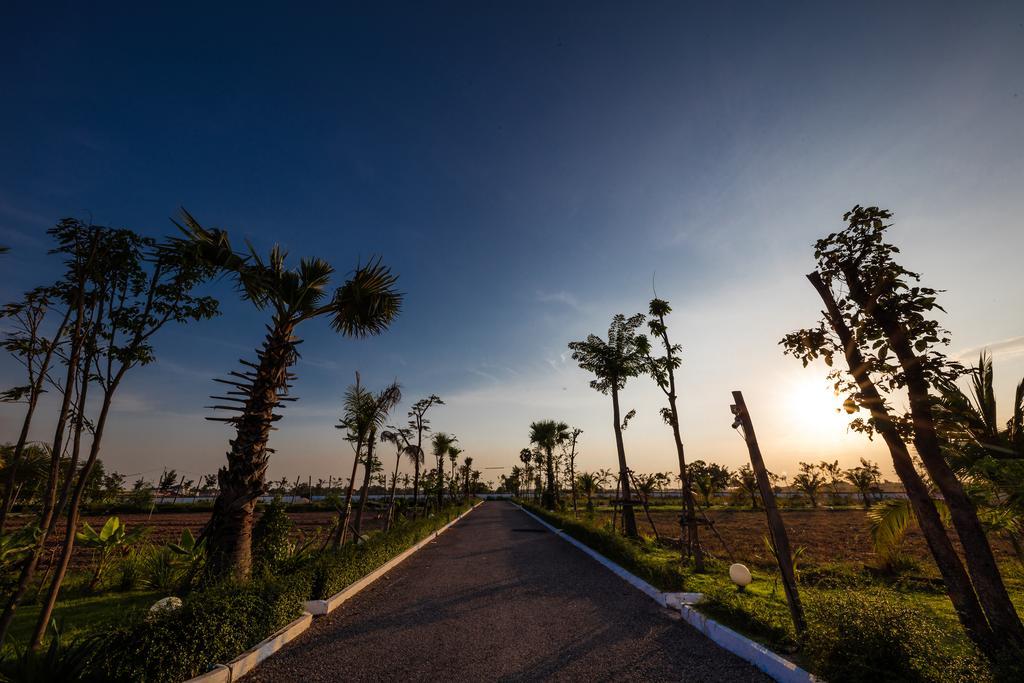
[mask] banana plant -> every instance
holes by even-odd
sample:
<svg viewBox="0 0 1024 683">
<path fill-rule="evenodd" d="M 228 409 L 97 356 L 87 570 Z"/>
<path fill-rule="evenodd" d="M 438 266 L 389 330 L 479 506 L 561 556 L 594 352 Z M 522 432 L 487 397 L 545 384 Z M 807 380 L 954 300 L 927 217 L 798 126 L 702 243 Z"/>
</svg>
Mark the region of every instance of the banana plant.
<svg viewBox="0 0 1024 683">
<path fill-rule="evenodd" d="M 202 558 L 204 550 L 204 539 L 197 540 L 189 528 L 185 528 L 182 532 L 178 543 L 169 543 L 168 548 L 177 555 L 181 556 L 184 561 L 190 566 L 194 564 Z"/>
<path fill-rule="evenodd" d="M 148 532 L 148 528 L 144 528 L 128 533 L 126 526 L 115 516 L 108 519 L 99 532 L 95 531 L 87 522 L 83 526 L 83 531 L 76 533 L 76 540 L 84 547 L 90 547 L 98 550 L 98 557 L 95 571 L 89 586 L 89 590 L 95 590 L 102 578 L 103 572 L 107 569 L 110 559 L 115 551 L 126 549 L 139 540 Z"/>
</svg>

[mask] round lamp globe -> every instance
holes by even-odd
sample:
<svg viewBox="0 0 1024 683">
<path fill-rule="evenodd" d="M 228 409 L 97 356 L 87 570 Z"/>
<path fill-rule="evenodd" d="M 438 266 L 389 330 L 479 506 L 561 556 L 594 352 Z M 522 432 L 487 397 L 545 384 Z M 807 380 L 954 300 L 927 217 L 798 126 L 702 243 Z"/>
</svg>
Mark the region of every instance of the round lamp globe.
<svg viewBox="0 0 1024 683">
<path fill-rule="evenodd" d="M 750 570 L 744 565 L 739 563 L 735 563 L 730 566 L 729 571 L 729 577 L 741 590 L 751 583 L 752 577 Z"/>
</svg>

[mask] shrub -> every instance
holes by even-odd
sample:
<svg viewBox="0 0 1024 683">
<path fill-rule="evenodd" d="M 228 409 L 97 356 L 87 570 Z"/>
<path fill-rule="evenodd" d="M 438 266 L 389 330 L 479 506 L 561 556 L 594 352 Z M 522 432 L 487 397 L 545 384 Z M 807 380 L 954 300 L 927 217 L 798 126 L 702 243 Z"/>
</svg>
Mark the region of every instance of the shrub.
<svg viewBox="0 0 1024 683">
<path fill-rule="evenodd" d="M 293 532 L 294 524 L 288 516 L 284 506 L 280 499 L 275 499 L 266 509 L 254 527 L 252 545 L 253 568 L 256 573 L 269 572 L 274 572 L 288 559 L 290 552 L 290 538 Z"/>
<path fill-rule="evenodd" d="M 299 616 L 310 591 L 310 575 L 308 571 L 281 578 L 256 580 L 243 585 L 224 583 L 186 596 L 181 609 L 137 618 L 112 630 L 103 655 L 92 665 L 91 676 L 102 680 L 119 681 L 175 682 L 185 680 L 208 670 L 215 664 L 229 661 L 242 652 L 258 643 Z"/>
<path fill-rule="evenodd" d="M 892 681 L 924 682 L 939 681 L 959 682 L 990 680 L 984 662 L 976 652 L 970 650 L 957 652 L 941 628 L 926 614 L 896 597 L 876 592 L 848 592 L 821 593 L 806 602 L 809 629 L 804 648 L 804 652 L 814 671 L 833 683 Z"/>
</svg>

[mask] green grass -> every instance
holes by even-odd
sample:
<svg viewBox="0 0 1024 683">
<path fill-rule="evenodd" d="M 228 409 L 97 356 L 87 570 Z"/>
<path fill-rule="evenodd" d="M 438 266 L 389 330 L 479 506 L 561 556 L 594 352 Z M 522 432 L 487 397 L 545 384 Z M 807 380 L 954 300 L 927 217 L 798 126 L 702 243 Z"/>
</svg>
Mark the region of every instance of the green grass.
<svg viewBox="0 0 1024 683">
<path fill-rule="evenodd" d="M 59 601 L 54 610 L 54 617 L 57 621 L 63 637 L 72 640 L 76 637 L 95 630 L 107 622 L 123 619 L 133 613 L 147 609 L 158 600 L 165 596 L 155 592 L 126 592 L 124 593 L 108 593 Z M 25 644 L 34 628 L 40 609 L 40 605 L 25 605 L 16 612 L 9 634 L 8 643 Z"/>
</svg>

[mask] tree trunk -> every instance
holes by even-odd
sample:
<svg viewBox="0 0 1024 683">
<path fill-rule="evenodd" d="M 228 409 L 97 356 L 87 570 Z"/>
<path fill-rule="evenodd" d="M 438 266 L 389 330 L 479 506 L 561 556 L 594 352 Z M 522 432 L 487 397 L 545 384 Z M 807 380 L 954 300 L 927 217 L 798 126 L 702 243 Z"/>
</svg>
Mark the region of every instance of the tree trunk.
<svg viewBox="0 0 1024 683">
<path fill-rule="evenodd" d="M 35 650 L 42 641 L 47 628 L 73 553 L 78 523 L 80 519 L 80 508 L 89 477 L 97 461 L 101 443 L 114 392 L 119 384 L 119 377 L 104 394 L 102 407 L 97 420 L 88 458 L 80 471 L 72 493 L 67 514 L 65 538 L 62 545 L 61 556 L 46 596 L 37 619 L 35 629 L 29 643 L 29 648 Z"/>
<path fill-rule="evenodd" d="M 613 380 L 612 385 L 613 417 L 619 468 L 619 477 L 621 489 L 621 502 L 623 510 L 623 522 L 624 532 L 627 537 L 634 538 L 638 537 L 638 532 L 634 514 L 630 490 L 629 471 L 627 466 L 622 433 L 620 411 L 618 396 L 618 388 Z"/>
<path fill-rule="evenodd" d="M 832 294 L 816 271 L 807 276 L 825 304 L 827 316 L 842 344 L 850 373 L 858 386 L 861 398 L 870 413 L 890 452 L 895 470 L 904 486 L 916 518 L 945 584 L 948 594 L 960 621 L 968 636 L 989 656 L 995 651 L 995 637 L 982 609 L 969 577 L 946 532 L 937 509 L 924 482 L 914 467 L 909 451 L 886 408 L 883 399 L 867 371 L 868 365 Z M 861 491 L 866 508 L 870 504 L 865 490 Z"/>
<path fill-rule="evenodd" d="M 375 436 L 372 432 L 368 439 L 366 456 L 364 481 L 361 490 L 361 494 L 359 504 L 356 515 L 354 529 L 357 536 L 361 536 L 361 526 L 365 508 L 369 492 L 369 487 L 371 480 L 374 455 L 374 446 Z"/>
<path fill-rule="evenodd" d="M 267 445 L 273 422 L 281 418 L 274 411 L 288 385 L 289 369 L 295 359 L 294 322 L 275 319 L 262 348 L 258 354 L 259 362 L 255 369 L 241 415 L 230 420 L 236 425 L 236 435 L 227 454 L 227 465 L 218 471 L 219 494 L 215 500 L 213 514 L 203 534 L 207 540 L 208 555 L 205 570 L 208 578 L 214 580 L 229 577 L 246 580 L 251 572 L 251 541 L 254 511 L 257 499 L 264 491 L 264 482 L 269 456 Z"/>
<path fill-rule="evenodd" d="M 339 516 L 338 524 L 333 541 L 333 547 L 338 548 L 344 544 L 347 536 L 348 526 L 351 515 L 351 503 L 353 495 L 356 475 L 361 453 L 361 443 L 357 443 L 357 447 L 355 455 L 351 474 L 346 492 L 345 501 Z"/>
<path fill-rule="evenodd" d="M 748 410 L 740 391 L 732 391 L 738 418 L 742 423 L 744 432 L 743 437 L 748 447 L 751 463 L 763 501 L 771 537 L 783 584 L 798 640 L 802 640 L 807 628 L 805 617 L 796 582 L 792 553 L 787 533 L 777 508 L 775 498 Z"/>
<path fill-rule="evenodd" d="M 553 462 L 553 453 L 551 448 L 545 448 L 546 463 L 546 474 L 547 482 L 543 496 L 543 504 L 546 509 L 551 510 L 555 510 L 555 495 L 554 490 L 555 482 L 555 478 Z"/>
<path fill-rule="evenodd" d="M 903 323 L 876 300 L 861 283 L 853 266 L 846 263 L 843 270 L 851 296 L 879 324 L 898 359 L 906 381 L 913 424 L 914 445 L 929 475 L 942 494 L 950 511 L 952 521 L 964 550 L 964 555 L 973 585 L 993 632 L 1001 639 L 1000 645 L 1017 652 L 1024 650 L 1024 627 L 1009 597 L 975 507 L 942 453 L 936 430 L 929 385 L 922 368 L 921 359 L 914 351 Z"/>
<path fill-rule="evenodd" d="M 76 304 L 76 315 L 65 379 L 62 399 L 57 418 L 57 423 L 51 449 L 51 464 L 47 480 L 47 487 L 43 497 L 43 507 L 39 522 L 40 536 L 35 547 L 23 563 L 16 586 L 10 595 L 0 618 L 0 644 L 5 642 L 17 608 L 27 591 L 45 547 L 55 509 L 55 498 L 59 472 L 59 464 L 72 397 L 72 388 L 75 384 L 78 373 L 83 342 L 82 335 L 85 313 L 84 291 L 85 281 L 84 277 L 77 283 L 79 288 Z"/>
<path fill-rule="evenodd" d="M 392 481 L 385 524 L 385 531 L 389 531 L 393 523 L 396 497 L 396 492 L 398 477 L 398 473 L 400 465 L 402 452 L 399 450 L 396 460 L 396 465 Z"/>
</svg>

